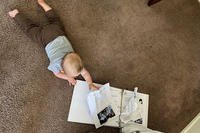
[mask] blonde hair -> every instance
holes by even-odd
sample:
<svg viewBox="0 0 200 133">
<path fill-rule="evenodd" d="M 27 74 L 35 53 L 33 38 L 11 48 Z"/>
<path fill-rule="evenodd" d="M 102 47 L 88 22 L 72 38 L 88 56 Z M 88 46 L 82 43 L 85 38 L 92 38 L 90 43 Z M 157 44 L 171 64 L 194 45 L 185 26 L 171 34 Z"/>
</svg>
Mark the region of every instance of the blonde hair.
<svg viewBox="0 0 200 133">
<path fill-rule="evenodd" d="M 79 55 L 75 53 L 68 53 L 70 54 L 66 54 L 63 59 L 62 64 L 62 68 L 63 66 L 64 71 L 66 74 L 70 72 L 68 71 L 75 73 L 80 73 L 84 67 L 83 64 L 83 63 Z"/>
</svg>

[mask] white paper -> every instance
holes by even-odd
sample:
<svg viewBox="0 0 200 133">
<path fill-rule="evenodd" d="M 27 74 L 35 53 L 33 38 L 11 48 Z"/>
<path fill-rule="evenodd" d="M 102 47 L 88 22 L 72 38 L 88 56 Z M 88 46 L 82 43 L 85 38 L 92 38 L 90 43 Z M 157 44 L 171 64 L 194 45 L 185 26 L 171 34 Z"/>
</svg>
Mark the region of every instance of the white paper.
<svg viewBox="0 0 200 133">
<path fill-rule="evenodd" d="M 96 128 L 98 128 L 104 125 L 108 122 L 114 120 L 114 117 L 116 117 L 116 113 L 115 115 L 116 109 L 115 104 L 113 104 L 112 99 L 109 83 L 108 83 L 104 85 L 99 89 L 100 90 L 90 92 L 88 95 L 87 100 L 88 103 L 91 116 L 91 117 Z M 105 117 L 110 115 L 107 114 L 112 114 L 113 116 L 109 118 L 110 117 Z M 103 119 L 101 124 L 100 119 L 100 118 L 102 119 Z M 113 113 L 105 113 L 111 111 Z M 98 115 L 100 115 L 99 118 L 98 119 Z M 105 111 L 106 110 L 108 111 Z M 106 121 L 103 121 L 104 120 Z"/>
<path fill-rule="evenodd" d="M 82 123 L 93 124 L 92 120 L 90 116 L 89 109 L 88 110 L 87 96 L 89 93 L 90 92 L 89 87 L 87 83 L 83 81 L 77 80 L 77 82 L 74 88 L 73 94 L 70 107 L 68 118 L 68 121 Z"/>
<path fill-rule="evenodd" d="M 121 133 L 138 133 L 136 132 L 143 133 L 163 133 L 161 132 L 152 130 L 148 128 L 141 125 L 135 124 L 131 124 L 133 123 L 129 124 L 128 124 L 124 126 L 121 130 Z"/>
<path fill-rule="evenodd" d="M 134 99 L 134 91 L 124 90 L 122 102 L 122 113 L 120 117 L 121 122 L 122 126 L 126 123 L 130 122 L 134 123 L 134 121 L 139 119 L 142 118 L 142 125 L 146 127 L 147 127 L 148 113 L 148 95 L 139 93 L 138 92 L 136 98 Z M 138 100 L 142 100 L 142 104 L 140 101 Z"/>
<path fill-rule="evenodd" d="M 136 90 L 135 88 L 134 93 L 130 93 L 132 94 L 128 97 L 127 98 L 126 91 L 123 92 L 123 96 L 121 97 L 123 97 L 122 106 L 123 106 L 121 114 L 123 117 L 124 115 L 130 118 L 128 119 L 131 119 L 129 116 L 136 111 L 138 107 L 138 103 L 137 100 L 138 102 L 138 97 L 137 92 L 138 88 L 136 86 Z"/>
</svg>

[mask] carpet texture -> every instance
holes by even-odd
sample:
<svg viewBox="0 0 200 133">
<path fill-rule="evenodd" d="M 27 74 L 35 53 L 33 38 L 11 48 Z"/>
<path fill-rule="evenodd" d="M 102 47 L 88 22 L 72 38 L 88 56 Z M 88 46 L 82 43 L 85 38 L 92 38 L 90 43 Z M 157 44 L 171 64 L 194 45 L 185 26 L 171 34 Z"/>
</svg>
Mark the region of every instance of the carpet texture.
<svg viewBox="0 0 200 133">
<path fill-rule="evenodd" d="M 48 2 L 55 10 L 61 19 L 68 37 L 77 53 L 79 53 L 84 61 L 86 67 L 91 73 L 95 82 L 102 83 L 110 82 L 111 86 L 132 90 L 134 86 L 138 86 L 140 92 L 146 93 L 150 94 L 149 116 L 148 127 L 168 133 L 178 133 L 189 123 L 200 110 L 200 28 L 200 8 L 197 0 L 163 0 L 151 7 L 147 7 L 147 0 L 48 0 Z M 68 115 L 73 89 L 66 81 L 55 78 L 52 73 L 47 70 L 48 60 L 42 47 L 38 44 L 32 42 L 19 28 L 7 14 L 10 9 L 16 7 L 22 12 L 26 13 L 31 19 L 40 24 L 45 23 L 46 19 L 41 11 L 35 0 L 1 0 L 0 3 L 0 107 L 0 132 L 5 133 L 85 133 L 96 130 L 93 125 L 78 124 L 67 122 Z M 95 131 L 98 133 L 116 133 L 120 131 L 117 128 L 103 127 Z"/>
</svg>

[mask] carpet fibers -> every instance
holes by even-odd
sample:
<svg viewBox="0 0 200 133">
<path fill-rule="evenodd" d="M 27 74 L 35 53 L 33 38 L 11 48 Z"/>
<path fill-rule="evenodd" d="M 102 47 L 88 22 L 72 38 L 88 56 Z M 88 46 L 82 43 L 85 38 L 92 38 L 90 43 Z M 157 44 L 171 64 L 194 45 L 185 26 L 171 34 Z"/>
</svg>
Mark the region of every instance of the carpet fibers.
<svg viewBox="0 0 200 133">
<path fill-rule="evenodd" d="M 200 110 L 200 28 L 200 8 L 197 0 L 163 0 L 149 8 L 147 5 L 147 0 L 48 0 L 48 2 L 55 10 L 62 20 L 67 35 L 77 53 L 79 53 L 83 60 L 86 67 L 91 73 L 95 82 L 102 83 L 110 82 L 111 86 L 132 90 L 134 86 L 138 86 L 140 92 L 146 93 L 150 94 L 149 116 L 148 127 L 157 130 L 169 133 L 178 133 L 189 123 Z M 98 133 L 118 133 L 120 129 L 108 127 L 103 127 L 97 130 L 91 125 L 71 123 L 67 121 L 68 114 L 73 90 L 66 81 L 55 78 L 52 73 L 47 70 L 48 60 L 42 47 L 38 44 L 34 43 L 27 37 L 7 14 L 10 9 L 17 8 L 37 23 L 42 24 L 47 21 L 42 11 L 37 4 L 36 0 L 1 0 L 0 3 L 0 102 L 0 132 L 5 133 L 86 133 L 90 131 L 95 131 Z"/>
</svg>

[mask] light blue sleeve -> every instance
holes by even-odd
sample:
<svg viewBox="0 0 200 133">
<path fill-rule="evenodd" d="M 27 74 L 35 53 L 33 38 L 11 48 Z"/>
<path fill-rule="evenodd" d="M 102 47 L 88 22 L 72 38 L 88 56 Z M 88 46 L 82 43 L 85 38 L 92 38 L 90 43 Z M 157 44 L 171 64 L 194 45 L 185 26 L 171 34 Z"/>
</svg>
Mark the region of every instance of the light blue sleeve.
<svg viewBox="0 0 200 133">
<path fill-rule="evenodd" d="M 48 67 L 48 70 L 52 71 L 54 73 L 59 73 L 61 69 L 60 65 L 56 64 L 50 63 Z"/>
</svg>

